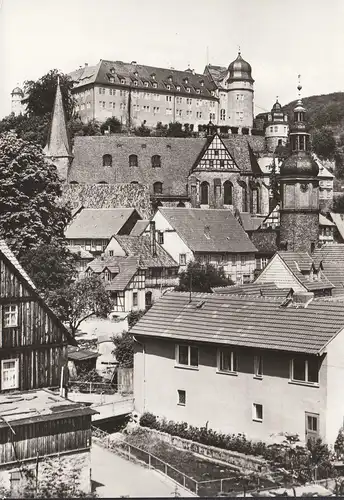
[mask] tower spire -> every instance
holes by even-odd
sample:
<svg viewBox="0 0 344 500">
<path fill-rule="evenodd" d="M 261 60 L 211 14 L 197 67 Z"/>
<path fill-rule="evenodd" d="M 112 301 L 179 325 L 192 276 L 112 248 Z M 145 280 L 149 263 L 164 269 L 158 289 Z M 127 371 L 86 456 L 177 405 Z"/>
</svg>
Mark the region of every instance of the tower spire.
<svg viewBox="0 0 344 500">
<path fill-rule="evenodd" d="M 50 129 L 46 146 L 45 146 L 44 150 L 46 157 L 52 160 L 57 167 L 60 177 L 66 179 L 69 163 L 72 157 L 68 135 L 66 117 L 64 108 L 59 75 L 57 81 L 56 93 Z"/>
</svg>

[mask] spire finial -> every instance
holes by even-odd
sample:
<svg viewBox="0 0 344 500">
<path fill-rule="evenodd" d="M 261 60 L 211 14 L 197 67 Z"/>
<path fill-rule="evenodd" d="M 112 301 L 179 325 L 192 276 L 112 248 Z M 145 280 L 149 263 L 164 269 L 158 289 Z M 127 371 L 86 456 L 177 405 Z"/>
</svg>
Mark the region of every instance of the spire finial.
<svg viewBox="0 0 344 500">
<path fill-rule="evenodd" d="M 302 88 L 301 81 L 301 76 L 299 73 L 298 78 L 298 84 L 297 88 L 298 90 L 298 95 L 300 101 L 301 98 L 301 92 Z"/>
<path fill-rule="evenodd" d="M 241 53 L 241 48 L 239 44 L 238 46 L 238 54 L 240 57 Z"/>
<path fill-rule="evenodd" d="M 58 74 L 57 79 L 57 86 L 61 85 L 60 84 L 60 77 Z"/>
<path fill-rule="evenodd" d="M 278 103 L 278 100 L 279 96 L 277 94 L 276 99 L 276 103 Z"/>
</svg>

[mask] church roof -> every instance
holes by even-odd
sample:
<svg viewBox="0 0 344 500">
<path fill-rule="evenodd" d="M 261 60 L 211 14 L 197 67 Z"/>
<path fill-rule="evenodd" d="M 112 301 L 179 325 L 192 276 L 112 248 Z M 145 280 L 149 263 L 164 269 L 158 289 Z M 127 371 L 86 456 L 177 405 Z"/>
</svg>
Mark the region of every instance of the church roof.
<svg viewBox="0 0 344 500">
<path fill-rule="evenodd" d="M 70 157 L 71 155 L 70 146 L 68 136 L 65 112 L 63 102 L 61 90 L 59 82 L 58 82 L 57 86 L 52 119 L 46 146 L 44 149 L 46 156 L 51 157 Z"/>
</svg>

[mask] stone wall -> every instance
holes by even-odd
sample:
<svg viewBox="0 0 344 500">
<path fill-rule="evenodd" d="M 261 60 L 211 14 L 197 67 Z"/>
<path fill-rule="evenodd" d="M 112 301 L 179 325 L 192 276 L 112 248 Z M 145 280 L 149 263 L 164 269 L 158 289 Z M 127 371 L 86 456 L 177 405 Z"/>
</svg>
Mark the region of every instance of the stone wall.
<svg viewBox="0 0 344 500">
<path fill-rule="evenodd" d="M 67 484 L 68 477 L 77 476 L 77 484 L 79 489 L 87 494 L 91 492 L 91 456 L 90 451 L 81 451 L 49 457 L 40 458 L 38 464 L 38 483 L 45 484 L 50 482 L 52 470 L 56 471 L 60 468 L 62 471 L 63 479 Z M 0 471 L 0 486 L 15 493 L 20 493 L 25 487 L 27 480 L 23 474 L 21 474 L 18 464 L 1 466 Z M 36 470 L 36 460 L 21 462 L 22 467 L 30 471 L 35 478 Z"/>
<path fill-rule="evenodd" d="M 145 427 L 144 429 L 156 436 L 161 440 L 183 450 L 187 450 L 204 456 L 211 459 L 220 460 L 246 471 L 250 471 L 263 472 L 270 468 L 265 460 L 233 451 L 226 450 L 206 445 L 189 440 L 152 429 L 147 428 Z"/>
<path fill-rule="evenodd" d="M 73 208 L 77 208 L 81 205 L 85 208 L 136 208 L 137 210 L 144 219 L 148 219 L 152 215 L 152 211 L 148 187 L 137 184 L 98 184 L 94 185 L 90 184 L 67 184 L 63 186 L 62 203 L 70 203 Z"/>
</svg>

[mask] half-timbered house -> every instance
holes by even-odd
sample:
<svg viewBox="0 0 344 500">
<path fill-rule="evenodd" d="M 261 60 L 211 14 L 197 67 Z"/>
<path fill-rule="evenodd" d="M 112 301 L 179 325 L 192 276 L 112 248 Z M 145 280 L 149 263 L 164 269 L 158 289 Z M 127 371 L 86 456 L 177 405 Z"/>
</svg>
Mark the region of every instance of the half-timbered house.
<svg viewBox="0 0 344 500">
<path fill-rule="evenodd" d="M 90 474 L 91 416 L 94 411 L 79 404 L 75 404 L 51 390 L 55 387 L 64 386 L 67 381 L 67 345 L 76 343 L 68 331 L 41 298 L 34 284 L 4 241 L 0 240 L 0 364 L 1 368 L 0 381 L 0 477 L 6 487 L 13 486 L 12 482 L 23 479 L 23 466 L 36 468 L 39 461 L 46 457 L 60 457 L 82 477 L 82 486 L 85 491 L 90 490 Z"/>
</svg>

